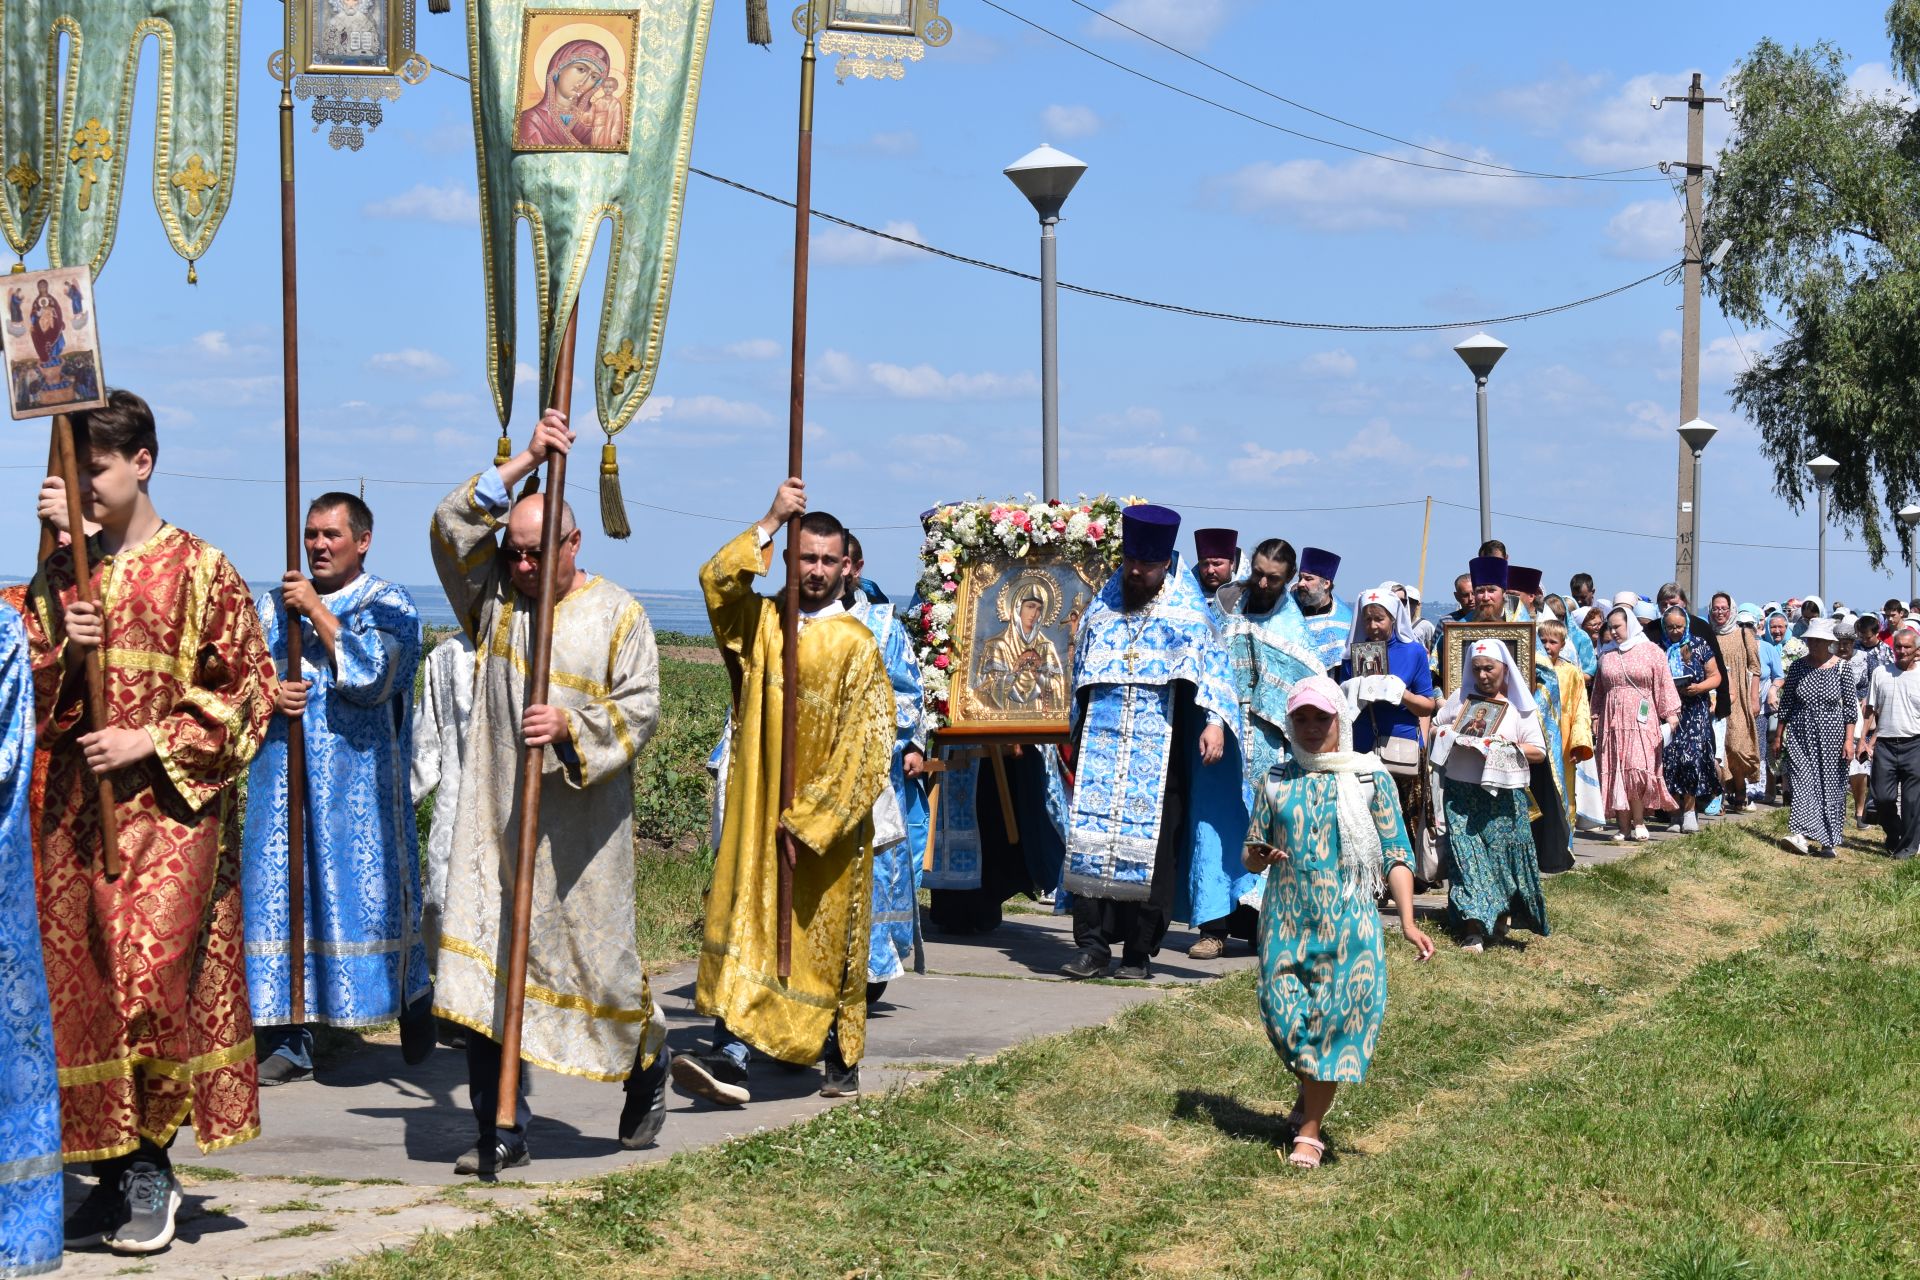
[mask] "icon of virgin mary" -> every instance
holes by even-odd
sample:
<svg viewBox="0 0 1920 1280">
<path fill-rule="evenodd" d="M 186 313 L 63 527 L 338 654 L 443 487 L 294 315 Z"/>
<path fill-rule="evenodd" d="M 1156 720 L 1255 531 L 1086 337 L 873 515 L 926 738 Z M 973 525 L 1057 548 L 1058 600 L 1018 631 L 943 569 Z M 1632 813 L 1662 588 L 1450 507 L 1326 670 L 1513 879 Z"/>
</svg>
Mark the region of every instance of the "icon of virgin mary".
<svg viewBox="0 0 1920 1280">
<path fill-rule="evenodd" d="M 611 57 L 603 43 L 579 38 L 562 45 L 548 61 L 541 100 L 519 113 L 514 144 L 521 149 L 624 149 L 627 119 L 620 80 L 610 74 Z"/>
</svg>

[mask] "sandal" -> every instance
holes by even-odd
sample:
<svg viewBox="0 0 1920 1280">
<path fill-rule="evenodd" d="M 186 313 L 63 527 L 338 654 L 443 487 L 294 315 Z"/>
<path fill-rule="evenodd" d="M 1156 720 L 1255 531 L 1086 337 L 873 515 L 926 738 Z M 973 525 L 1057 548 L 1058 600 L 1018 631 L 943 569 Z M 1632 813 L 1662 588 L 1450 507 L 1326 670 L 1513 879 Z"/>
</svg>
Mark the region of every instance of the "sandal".
<svg viewBox="0 0 1920 1280">
<path fill-rule="evenodd" d="M 1294 1140 L 1294 1150 L 1286 1157 L 1288 1165 L 1305 1170 L 1317 1169 L 1321 1164 L 1326 1145 L 1322 1140 L 1304 1136 L 1296 1136 Z M 1297 1148 L 1303 1147 L 1311 1148 L 1309 1152 L 1304 1153 Z"/>
</svg>

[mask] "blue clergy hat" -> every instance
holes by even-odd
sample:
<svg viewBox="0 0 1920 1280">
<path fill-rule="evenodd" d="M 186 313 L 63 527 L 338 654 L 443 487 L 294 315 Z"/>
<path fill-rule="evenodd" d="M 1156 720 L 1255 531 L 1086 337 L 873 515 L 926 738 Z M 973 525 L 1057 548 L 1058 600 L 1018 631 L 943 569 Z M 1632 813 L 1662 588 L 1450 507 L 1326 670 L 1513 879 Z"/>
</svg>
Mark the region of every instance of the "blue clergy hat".
<svg viewBox="0 0 1920 1280">
<path fill-rule="evenodd" d="M 1496 586 L 1503 589 L 1507 587 L 1509 579 L 1509 565 L 1506 559 L 1496 556 L 1481 556 L 1469 561 L 1469 572 L 1473 586 Z"/>
<path fill-rule="evenodd" d="M 1158 563 L 1170 560 L 1174 550 L 1181 519 L 1178 513 L 1167 507 L 1151 504 L 1137 504 L 1124 509 L 1122 513 L 1122 550 L 1125 557 L 1147 563 Z"/>
<path fill-rule="evenodd" d="M 1331 582 L 1335 580 L 1341 560 L 1339 556 L 1319 548 L 1308 546 L 1302 548 L 1300 554 L 1299 573 L 1312 574 Z"/>
</svg>

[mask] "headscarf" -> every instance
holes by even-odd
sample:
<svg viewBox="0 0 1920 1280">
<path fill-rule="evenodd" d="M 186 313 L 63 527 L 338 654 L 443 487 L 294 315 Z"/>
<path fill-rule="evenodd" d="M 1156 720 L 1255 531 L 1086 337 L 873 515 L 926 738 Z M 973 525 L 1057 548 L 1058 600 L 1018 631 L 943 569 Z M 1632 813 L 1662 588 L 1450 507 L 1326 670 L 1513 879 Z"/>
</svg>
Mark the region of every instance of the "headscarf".
<svg viewBox="0 0 1920 1280">
<path fill-rule="evenodd" d="M 1763 616 L 1759 607 L 1750 603 L 1741 603 L 1735 611 L 1735 619 L 1737 623 L 1753 626 L 1757 631 Z"/>
<path fill-rule="evenodd" d="M 1661 611 L 1658 622 L 1664 634 L 1667 616 L 1677 612 L 1682 615 L 1684 628 L 1678 640 L 1665 640 L 1665 647 L 1669 672 L 1675 679 L 1684 679 L 1688 676 L 1687 667 L 1690 660 L 1693 637 L 1690 630 L 1691 620 L 1685 608 L 1676 603 Z"/>
<path fill-rule="evenodd" d="M 1514 658 L 1504 642 L 1490 639 L 1482 639 L 1469 643 L 1461 659 L 1469 668 L 1460 686 L 1447 698 L 1446 707 L 1454 710 L 1456 717 L 1472 687 L 1471 662 L 1478 657 L 1497 658 L 1505 667 L 1504 697 L 1522 719 L 1536 715 L 1538 708 L 1532 693 L 1525 686 Z"/>
<path fill-rule="evenodd" d="M 1637 612 L 1634 607 L 1617 601 L 1607 611 L 1606 622 L 1610 625 L 1613 614 L 1625 615 L 1628 621 L 1627 638 L 1623 641 L 1608 640 L 1601 648 L 1600 653 L 1614 652 L 1627 653 L 1640 644 L 1648 642 L 1637 618 Z"/>
<path fill-rule="evenodd" d="M 1402 642 L 1414 642 L 1411 618 L 1405 602 L 1387 584 L 1363 591 L 1355 600 L 1346 651 L 1347 657 L 1351 662 L 1354 645 L 1365 641 L 1363 610 L 1369 605 L 1377 605 L 1386 611 L 1394 626 L 1394 638 Z"/>
<path fill-rule="evenodd" d="M 1293 745 L 1293 760 L 1303 772 L 1333 774 L 1336 788 L 1336 813 L 1340 840 L 1339 867 L 1344 898 L 1371 903 L 1379 897 L 1384 883 L 1384 851 L 1378 827 L 1372 813 L 1374 776 L 1384 768 L 1377 754 L 1352 751 L 1352 728 L 1358 708 L 1331 678 L 1316 674 L 1296 683 L 1289 697 L 1289 714 L 1303 693 L 1316 693 L 1337 709 L 1337 749 L 1313 754 Z"/>
</svg>

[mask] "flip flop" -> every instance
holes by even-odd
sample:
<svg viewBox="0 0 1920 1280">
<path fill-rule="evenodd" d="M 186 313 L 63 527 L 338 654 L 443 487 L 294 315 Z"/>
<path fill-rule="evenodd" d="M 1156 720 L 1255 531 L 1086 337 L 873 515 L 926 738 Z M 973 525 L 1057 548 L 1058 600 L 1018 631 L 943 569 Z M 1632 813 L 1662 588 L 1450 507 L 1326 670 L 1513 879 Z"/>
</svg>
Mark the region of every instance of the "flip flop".
<svg viewBox="0 0 1920 1280">
<path fill-rule="evenodd" d="M 1321 1164 L 1326 1145 L 1324 1141 L 1304 1136 L 1296 1136 L 1294 1140 L 1295 1149 L 1286 1157 L 1288 1165 L 1305 1170 L 1317 1169 Z M 1309 1153 L 1304 1153 L 1297 1149 L 1302 1146 L 1312 1149 Z"/>
</svg>

